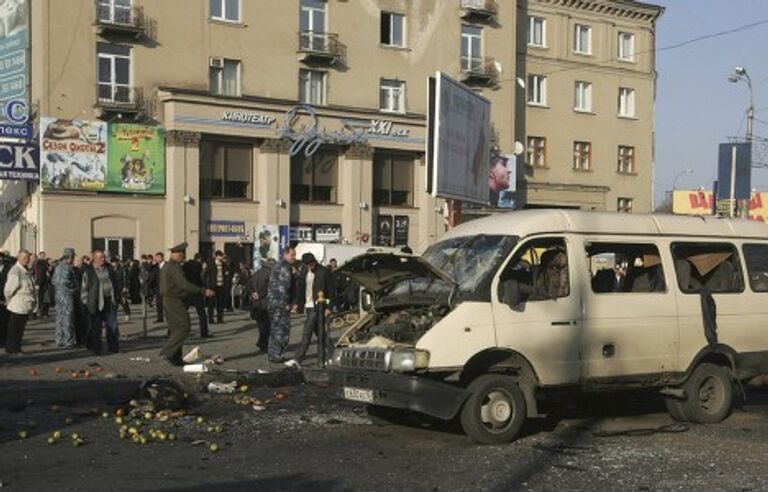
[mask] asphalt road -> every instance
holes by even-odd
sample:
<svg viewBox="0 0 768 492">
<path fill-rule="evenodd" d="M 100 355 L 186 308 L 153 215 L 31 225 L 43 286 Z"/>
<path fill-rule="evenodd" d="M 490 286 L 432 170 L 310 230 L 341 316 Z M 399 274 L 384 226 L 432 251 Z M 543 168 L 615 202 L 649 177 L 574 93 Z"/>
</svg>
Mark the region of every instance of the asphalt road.
<svg viewBox="0 0 768 492">
<path fill-rule="evenodd" d="M 143 445 L 120 439 L 114 419 L 100 417 L 101 410 L 114 411 L 114 406 L 63 407 L 54 413 L 47 407 L 29 407 L 18 412 L 0 412 L 0 479 L 9 490 L 542 490 L 714 490 L 755 491 L 768 489 L 768 397 L 757 395 L 722 424 L 707 426 L 692 425 L 682 432 L 639 432 L 672 423 L 653 400 L 614 399 L 601 401 L 571 409 L 562 420 L 529 427 L 524 438 L 505 446 L 475 446 L 452 425 L 441 425 L 415 420 L 396 425 L 373 425 L 363 406 L 337 401 L 331 389 L 304 385 L 285 389 L 249 389 L 249 395 L 262 400 L 264 411 L 234 404 L 232 395 L 213 396 L 182 418 L 163 423 L 146 423 L 139 431 L 146 435 L 150 427 L 177 434 L 174 442 L 150 442 Z M 33 419 L 38 423 L 23 441 L 16 436 Z M 72 446 L 69 434 L 76 432 L 85 440 L 82 446 Z M 46 440 L 57 429 L 63 437 L 52 446 Z M 212 443 L 221 447 L 217 453 L 209 450 Z M 275 402 L 275 393 L 282 393 L 286 398 Z M 217 426 L 222 432 L 208 432 Z"/>
</svg>

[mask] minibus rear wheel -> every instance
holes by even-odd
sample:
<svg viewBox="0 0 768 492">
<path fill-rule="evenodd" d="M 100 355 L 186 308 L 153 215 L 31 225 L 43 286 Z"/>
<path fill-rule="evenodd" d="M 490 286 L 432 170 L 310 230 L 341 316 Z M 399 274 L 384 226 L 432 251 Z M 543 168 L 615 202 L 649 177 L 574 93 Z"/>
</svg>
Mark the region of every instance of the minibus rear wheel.
<svg viewBox="0 0 768 492">
<path fill-rule="evenodd" d="M 515 381 L 508 376 L 497 374 L 487 374 L 477 378 L 468 387 L 469 396 L 462 409 L 460 419 L 464 432 L 475 442 L 481 444 L 500 444 L 512 441 L 518 434 L 525 420 L 527 411 L 524 393 Z"/>
<path fill-rule="evenodd" d="M 733 394 L 731 373 L 728 368 L 708 363 L 703 363 L 696 368 L 683 386 L 687 397 L 683 403 L 683 413 L 691 422 L 705 424 L 717 423 L 725 419 L 731 412 Z"/>
</svg>

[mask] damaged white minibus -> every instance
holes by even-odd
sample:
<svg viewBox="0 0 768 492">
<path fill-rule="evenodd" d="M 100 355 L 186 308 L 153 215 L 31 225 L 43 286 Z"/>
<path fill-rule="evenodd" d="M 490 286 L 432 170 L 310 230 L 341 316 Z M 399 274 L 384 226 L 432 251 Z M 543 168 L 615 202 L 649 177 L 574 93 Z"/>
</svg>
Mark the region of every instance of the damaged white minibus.
<svg viewBox="0 0 768 492">
<path fill-rule="evenodd" d="M 556 210 L 538 210 L 499 214 L 457 226 L 421 256 L 379 253 L 358 256 L 342 266 L 342 271 L 369 292 L 365 315 L 340 338 L 329 373 L 345 398 L 380 407 L 407 409 L 445 419 L 459 418 L 466 433 L 478 443 L 499 443 L 514 440 L 526 418 L 541 416 L 540 403 L 544 398 L 571 393 L 658 387 L 674 419 L 713 424 L 729 416 L 735 383 L 768 371 L 768 225 L 750 221 L 656 215 L 635 215 Z"/>
</svg>

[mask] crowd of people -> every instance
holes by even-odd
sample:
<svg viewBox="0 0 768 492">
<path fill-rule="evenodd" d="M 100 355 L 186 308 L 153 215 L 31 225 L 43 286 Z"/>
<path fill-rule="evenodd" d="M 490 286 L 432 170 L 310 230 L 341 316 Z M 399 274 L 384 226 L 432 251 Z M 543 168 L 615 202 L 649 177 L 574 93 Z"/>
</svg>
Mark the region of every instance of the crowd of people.
<svg viewBox="0 0 768 492">
<path fill-rule="evenodd" d="M 24 330 L 29 319 L 48 319 L 52 307 L 55 313 L 55 329 L 52 335 L 57 346 L 66 349 L 84 348 L 98 355 L 102 354 L 106 334 L 106 349 L 112 354 L 120 351 L 119 316 L 127 322 L 136 311 L 143 313 L 142 302 L 155 310 L 157 323 L 168 322 L 169 345 L 162 355 L 172 364 L 181 365 L 180 347 L 190 329 L 173 332 L 177 325 L 189 325 L 188 308 L 197 311 L 201 338 L 213 337 L 211 326 L 224 322 L 225 313 L 240 310 L 248 311 L 258 327 L 257 349 L 267 354 L 272 363 L 284 363 L 290 360 L 303 361 L 313 336 L 320 342 L 319 321 L 335 312 L 347 311 L 357 306 L 358 287 L 345 277 L 338 275 L 336 260 L 332 259 L 323 267 L 310 252 L 296 262 L 295 244 L 286 249 L 279 261 L 265 259 L 255 273 L 242 263 L 231 261 L 219 250 L 207 259 L 198 254 L 188 261 L 185 257 L 186 244 L 171 249 L 169 262 L 162 251 L 136 259 L 122 259 L 96 248 L 89 255 L 77 256 L 73 248 L 65 248 L 59 259 L 49 259 L 43 251 L 34 254 L 22 249 L 15 258 L 0 251 L 0 342 L 8 354 L 21 355 Z M 286 354 L 290 332 L 290 315 L 301 312 L 306 314 L 301 343 L 291 360 Z M 330 342 L 325 340 L 324 350 L 330 355 Z M 170 263 L 174 272 L 163 274 Z M 321 314 L 315 306 L 323 303 Z"/>
</svg>

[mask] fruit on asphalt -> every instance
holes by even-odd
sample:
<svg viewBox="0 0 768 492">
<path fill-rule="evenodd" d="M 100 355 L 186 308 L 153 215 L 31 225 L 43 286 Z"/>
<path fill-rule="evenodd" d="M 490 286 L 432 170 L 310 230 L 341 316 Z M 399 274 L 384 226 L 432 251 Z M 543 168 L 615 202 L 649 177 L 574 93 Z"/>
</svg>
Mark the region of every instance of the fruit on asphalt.
<svg viewBox="0 0 768 492">
<path fill-rule="evenodd" d="M 29 370 L 29 375 L 32 376 L 37 376 L 38 374 L 38 373 L 37 369 L 33 368 L 32 368 L 30 369 Z"/>
<path fill-rule="evenodd" d="M 73 433 L 71 436 L 72 439 L 75 440 L 79 440 L 80 438 L 79 434 L 77 433 Z"/>
<path fill-rule="evenodd" d="M 51 411 L 54 412 L 54 413 L 59 411 L 60 409 L 59 405 L 54 404 L 54 405 L 51 406 Z"/>
<path fill-rule="evenodd" d="M 71 378 L 73 379 L 77 379 L 78 377 L 78 373 L 76 372 L 71 372 Z"/>
<path fill-rule="evenodd" d="M 55 431 L 52 435 L 52 436 L 55 440 L 59 440 L 61 437 L 61 432 L 59 431 Z"/>
<path fill-rule="evenodd" d="M 18 432 L 18 435 L 20 439 L 26 439 L 28 435 L 28 434 L 26 430 L 22 430 Z"/>
<path fill-rule="evenodd" d="M 83 376 L 86 378 L 90 378 L 91 374 L 90 371 L 86 371 L 88 370 L 84 371 Z"/>
<path fill-rule="evenodd" d="M 55 373 L 61 373 L 62 371 L 63 370 L 59 367 L 57 367 L 54 369 Z"/>
<path fill-rule="evenodd" d="M 155 417 L 154 416 L 151 412 L 145 412 L 144 415 L 144 419 L 147 420 L 151 420 Z"/>
<path fill-rule="evenodd" d="M 211 443 L 209 447 L 210 451 L 215 453 L 219 451 L 219 445 L 215 443 Z"/>
<path fill-rule="evenodd" d="M 248 391 L 248 387 L 247 385 L 244 385 L 240 386 L 240 392 L 242 393 L 246 393 Z"/>
<path fill-rule="evenodd" d="M 275 394 L 275 400 L 279 402 L 285 400 L 286 396 L 284 393 L 280 392 L 279 392 Z"/>
<path fill-rule="evenodd" d="M 204 418 L 202 416 L 198 416 L 196 419 L 196 421 L 199 425 L 200 424 L 204 422 Z"/>
<path fill-rule="evenodd" d="M 115 415 L 118 417 L 123 417 L 124 415 L 124 410 L 121 408 L 117 408 L 115 411 Z"/>
<path fill-rule="evenodd" d="M 132 435 L 136 435 L 138 434 L 138 430 L 134 427 L 130 427 L 129 429 L 128 427 L 128 433 Z"/>
<path fill-rule="evenodd" d="M 50 445 L 54 444 L 57 441 L 52 437 L 48 437 L 47 439 L 47 443 Z"/>
<path fill-rule="evenodd" d="M 101 416 L 103 417 L 101 418 L 108 418 L 109 416 L 110 415 L 106 412 L 102 412 Z"/>
<path fill-rule="evenodd" d="M 64 420 L 64 421 L 66 425 L 70 425 L 74 423 L 74 419 L 71 417 L 66 417 Z"/>
<path fill-rule="evenodd" d="M 115 423 L 118 425 L 123 425 L 124 421 L 122 417 L 116 417 L 115 419 Z"/>
</svg>

